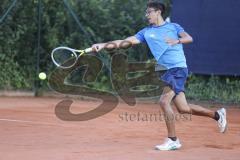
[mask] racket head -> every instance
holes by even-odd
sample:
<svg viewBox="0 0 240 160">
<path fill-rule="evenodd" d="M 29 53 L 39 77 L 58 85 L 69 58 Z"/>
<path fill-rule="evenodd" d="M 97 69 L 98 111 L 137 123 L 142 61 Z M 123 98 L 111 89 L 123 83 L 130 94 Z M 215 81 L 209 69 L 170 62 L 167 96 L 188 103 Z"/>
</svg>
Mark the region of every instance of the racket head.
<svg viewBox="0 0 240 160">
<path fill-rule="evenodd" d="M 51 55 L 51 57 L 53 62 L 56 66 L 64 69 L 73 67 L 76 63 L 78 58 L 78 56 L 76 52 L 79 51 L 68 47 L 66 47 L 60 46 L 62 47 L 58 47 L 52 50 Z"/>
</svg>

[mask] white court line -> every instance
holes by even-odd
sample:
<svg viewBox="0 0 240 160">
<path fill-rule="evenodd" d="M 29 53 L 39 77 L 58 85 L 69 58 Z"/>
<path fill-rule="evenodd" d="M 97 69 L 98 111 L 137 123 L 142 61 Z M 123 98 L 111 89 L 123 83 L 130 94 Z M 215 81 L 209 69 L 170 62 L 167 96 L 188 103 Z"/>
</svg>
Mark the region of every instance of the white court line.
<svg viewBox="0 0 240 160">
<path fill-rule="evenodd" d="M 12 122 L 23 123 L 39 124 L 48 125 L 56 125 L 58 124 L 44 122 L 30 121 L 23 120 L 11 119 L 0 119 L 0 121 Z"/>
</svg>

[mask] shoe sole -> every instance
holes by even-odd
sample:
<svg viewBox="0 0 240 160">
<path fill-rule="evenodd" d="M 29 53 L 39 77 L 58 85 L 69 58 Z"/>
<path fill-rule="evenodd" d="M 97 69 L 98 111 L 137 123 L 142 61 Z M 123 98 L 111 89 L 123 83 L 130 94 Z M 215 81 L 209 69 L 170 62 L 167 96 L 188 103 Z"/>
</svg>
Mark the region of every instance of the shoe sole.
<svg viewBox="0 0 240 160">
<path fill-rule="evenodd" d="M 228 127 L 228 125 L 226 121 L 226 125 L 223 131 L 223 132 L 220 133 L 225 133 L 227 131 Z"/>
<path fill-rule="evenodd" d="M 228 126 L 227 119 L 227 115 L 225 107 L 224 109 L 224 113 L 226 121 L 226 125 L 224 129 L 221 133 L 225 133 L 227 130 Z"/>
<path fill-rule="evenodd" d="M 177 147 L 173 147 L 169 149 L 160 149 L 156 147 L 155 146 L 155 150 L 162 151 L 172 151 L 180 149 L 182 145 L 181 145 Z"/>
</svg>

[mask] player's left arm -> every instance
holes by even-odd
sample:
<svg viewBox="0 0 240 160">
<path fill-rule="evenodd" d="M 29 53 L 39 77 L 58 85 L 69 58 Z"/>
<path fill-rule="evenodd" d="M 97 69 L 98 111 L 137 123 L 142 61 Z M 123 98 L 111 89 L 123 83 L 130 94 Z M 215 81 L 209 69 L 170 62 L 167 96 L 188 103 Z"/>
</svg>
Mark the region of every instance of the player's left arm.
<svg viewBox="0 0 240 160">
<path fill-rule="evenodd" d="M 185 44 L 193 42 L 193 39 L 187 32 L 183 31 L 178 34 L 179 38 L 177 39 L 172 39 L 168 38 L 166 39 L 166 43 L 169 43 L 167 44 L 174 46 L 172 45 L 181 44 Z"/>
<path fill-rule="evenodd" d="M 187 44 L 188 43 L 192 43 L 193 41 L 193 39 L 187 32 L 183 31 L 184 32 L 180 32 L 179 35 L 180 38 L 178 39 L 178 43 Z"/>
</svg>

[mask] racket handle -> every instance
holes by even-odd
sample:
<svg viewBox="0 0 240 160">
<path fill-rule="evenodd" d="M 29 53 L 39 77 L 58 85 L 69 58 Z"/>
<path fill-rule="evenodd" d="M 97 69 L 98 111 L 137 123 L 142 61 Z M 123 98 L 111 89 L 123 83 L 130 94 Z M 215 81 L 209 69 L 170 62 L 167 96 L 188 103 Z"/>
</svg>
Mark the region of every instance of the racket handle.
<svg viewBox="0 0 240 160">
<path fill-rule="evenodd" d="M 87 53 L 92 52 L 94 50 L 92 48 L 88 48 L 84 50 L 86 54 Z"/>
</svg>

